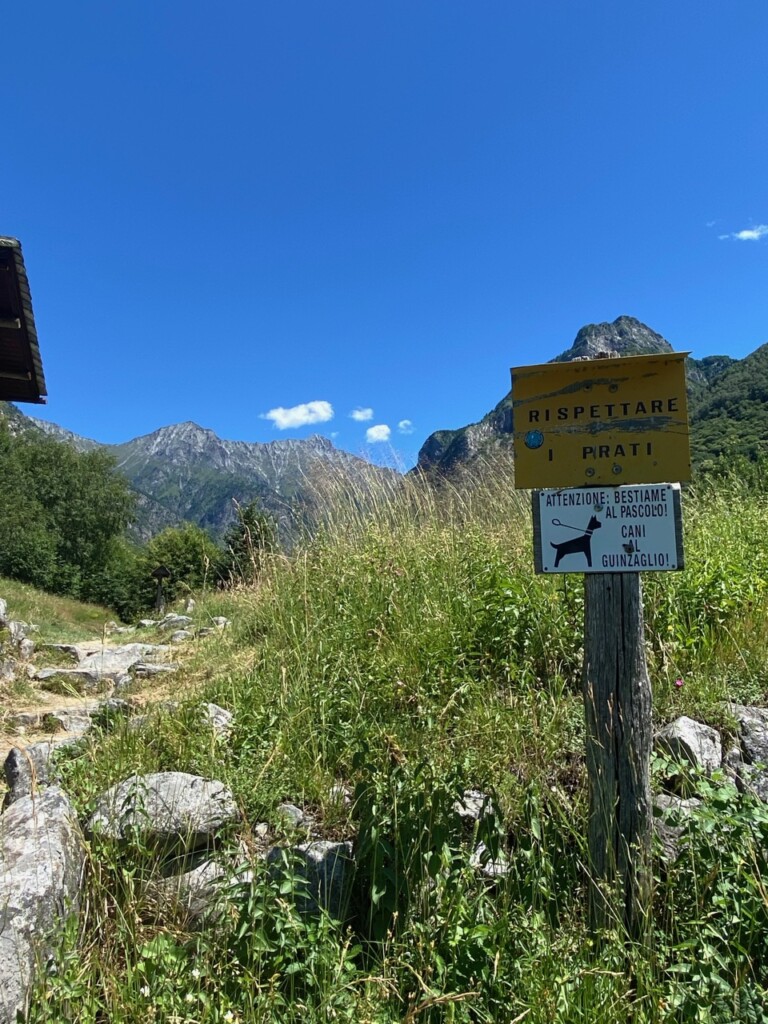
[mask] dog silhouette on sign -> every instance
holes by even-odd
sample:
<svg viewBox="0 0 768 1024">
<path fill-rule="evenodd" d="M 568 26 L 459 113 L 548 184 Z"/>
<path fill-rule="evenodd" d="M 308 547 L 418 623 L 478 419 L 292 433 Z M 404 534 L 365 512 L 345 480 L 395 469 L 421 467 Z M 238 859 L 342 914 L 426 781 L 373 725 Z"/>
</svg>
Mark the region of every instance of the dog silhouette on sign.
<svg viewBox="0 0 768 1024">
<path fill-rule="evenodd" d="M 551 546 L 557 551 L 554 568 L 558 567 L 562 558 L 568 555 L 582 553 L 586 556 L 588 568 L 592 566 L 591 553 L 591 538 L 595 530 L 601 528 L 602 524 L 593 514 L 590 519 L 586 529 L 580 536 L 558 543 L 550 542 Z M 560 526 L 567 526 L 558 520 L 553 520 L 553 525 Z M 567 527 L 572 530 L 576 527 Z"/>
</svg>

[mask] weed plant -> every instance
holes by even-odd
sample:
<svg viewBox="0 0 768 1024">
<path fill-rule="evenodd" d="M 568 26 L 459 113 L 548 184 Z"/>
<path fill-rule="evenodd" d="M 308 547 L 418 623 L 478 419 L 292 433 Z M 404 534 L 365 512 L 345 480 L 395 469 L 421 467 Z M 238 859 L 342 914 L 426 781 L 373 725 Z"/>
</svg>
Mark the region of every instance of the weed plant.
<svg viewBox="0 0 768 1024">
<path fill-rule="evenodd" d="M 231 886 L 228 912 L 194 934 L 172 915 L 159 922 L 148 915 L 134 870 L 117 847 L 93 857 L 82 918 L 64 937 L 56 968 L 40 983 L 30 1019 L 34 1022 L 327 1022 L 569 1022 L 767 1022 L 768 978 L 768 818 L 765 806 L 718 778 L 690 780 L 705 802 L 684 823 L 680 859 L 670 867 L 657 858 L 651 943 L 636 947 L 617 926 L 596 937 L 587 928 L 586 814 L 580 677 L 583 601 L 580 577 L 534 577 L 527 502 L 513 491 L 510 467 L 500 460 L 457 486 L 428 487 L 416 479 L 352 496 L 325 480 L 316 504 L 325 511 L 319 532 L 289 556 L 266 554 L 253 586 L 201 599 L 197 614 L 225 614 L 233 628 L 202 643 L 192 668 L 199 690 L 174 712 L 158 713 L 142 731 L 117 723 L 69 754 L 60 768 L 83 814 L 99 791 L 132 773 L 175 768 L 218 778 L 232 787 L 243 810 L 245 840 L 266 822 L 270 842 L 295 842 L 276 811 L 285 798 L 309 808 L 323 836 L 354 839 L 358 867 L 346 920 L 299 912 L 291 870 L 270 871 L 257 856 Z M 645 576 L 647 645 L 657 726 L 683 713 L 728 726 L 727 701 L 766 702 L 768 504 L 760 491 L 738 492 L 738 482 L 728 479 L 692 490 L 685 498 L 686 571 Z M 213 700 L 235 711 L 234 733 L 224 742 L 200 725 L 199 701 Z M 466 824 L 456 803 L 470 786 L 490 795 L 480 824 Z M 349 809 L 330 794 L 337 783 L 355 792 Z"/>
</svg>

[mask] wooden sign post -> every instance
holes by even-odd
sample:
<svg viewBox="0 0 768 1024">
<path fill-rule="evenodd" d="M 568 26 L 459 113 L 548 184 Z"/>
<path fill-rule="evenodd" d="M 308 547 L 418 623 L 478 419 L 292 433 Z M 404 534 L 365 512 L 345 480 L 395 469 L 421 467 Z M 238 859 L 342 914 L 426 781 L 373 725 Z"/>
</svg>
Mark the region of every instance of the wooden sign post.
<svg viewBox="0 0 768 1024">
<path fill-rule="evenodd" d="M 533 495 L 536 571 L 541 572 L 585 572 L 585 606 L 582 684 L 586 729 L 586 760 L 589 782 L 589 818 L 590 922 L 595 929 L 619 923 L 633 940 L 644 940 L 650 919 L 652 812 L 649 772 L 652 741 L 651 687 L 646 663 L 640 572 L 683 568 L 679 489 L 667 484 L 654 487 L 622 487 L 618 484 L 658 484 L 665 480 L 689 480 L 690 469 L 683 353 L 524 367 L 512 371 L 516 487 L 561 488 Z"/>
<path fill-rule="evenodd" d="M 160 565 L 150 574 L 156 582 L 155 612 L 159 613 L 165 612 L 165 600 L 164 583 L 171 575 L 170 570 L 165 566 Z"/>
<path fill-rule="evenodd" d="M 652 829 L 652 811 L 650 787 L 650 758 L 652 747 L 651 689 L 644 649 L 644 625 L 640 574 L 585 575 L 584 655 L 582 681 L 586 728 L 586 759 L 589 783 L 590 922 L 594 929 L 614 923 L 622 923 L 631 939 L 644 939 L 650 911 L 650 860 Z"/>
</svg>

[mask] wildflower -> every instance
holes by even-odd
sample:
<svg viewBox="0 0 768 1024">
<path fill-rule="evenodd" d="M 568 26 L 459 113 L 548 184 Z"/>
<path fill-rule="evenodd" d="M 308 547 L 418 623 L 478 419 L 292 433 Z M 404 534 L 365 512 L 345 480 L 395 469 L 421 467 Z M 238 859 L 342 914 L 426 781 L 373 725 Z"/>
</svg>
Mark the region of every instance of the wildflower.
<svg viewBox="0 0 768 1024">
<path fill-rule="evenodd" d="M 191 992 L 187 992 L 184 998 L 187 1003 L 191 1003 L 195 1001 L 195 995 Z"/>
<path fill-rule="evenodd" d="M 148 985 L 143 985 L 139 991 L 141 995 L 145 998 L 149 998 L 150 994 L 150 989 Z"/>
<path fill-rule="evenodd" d="M 197 968 L 193 968 L 191 972 L 192 977 L 195 979 L 199 979 L 201 975 L 201 971 Z"/>
<path fill-rule="evenodd" d="M 674 686 L 678 689 L 682 688 L 684 683 L 683 679 L 679 677 L 675 680 Z"/>
</svg>

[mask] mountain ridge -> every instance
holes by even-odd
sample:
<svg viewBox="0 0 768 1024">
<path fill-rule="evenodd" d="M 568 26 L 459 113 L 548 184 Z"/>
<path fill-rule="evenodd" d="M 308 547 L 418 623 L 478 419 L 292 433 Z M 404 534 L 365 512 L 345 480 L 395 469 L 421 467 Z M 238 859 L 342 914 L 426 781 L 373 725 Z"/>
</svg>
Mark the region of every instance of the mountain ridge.
<svg viewBox="0 0 768 1024">
<path fill-rule="evenodd" d="M 13 434 L 32 428 L 84 451 L 102 449 L 109 451 L 138 496 L 137 537 L 145 541 L 165 527 L 189 520 L 220 536 L 235 517 L 235 503 L 244 504 L 255 499 L 274 517 L 283 538 L 289 541 L 308 526 L 319 506 L 313 480 L 332 474 L 364 495 L 376 479 L 397 479 L 395 470 L 383 469 L 335 447 L 330 440 L 317 434 L 305 439 L 278 439 L 267 442 L 232 441 L 220 438 L 214 431 L 190 420 L 168 425 L 119 444 L 104 444 L 27 415 L 8 403 L 0 403 L 0 414 Z M 741 360 L 721 354 L 686 360 L 693 460 L 699 467 L 724 454 L 741 454 L 751 457 L 768 450 L 768 343 Z M 423 442 L 413 472 L 436 480 L 499 450 L 512 449 L 512 404 L 510 391 L 481 420 L 463 427 L 435 431 Z M 622 315 L 612 322 L 586 325 L 580 329 L 571 345 L 549 362 L 594 358 L 599 355 L 637 355 L 675 351 L 665 338 L 635 318 Z"/>
<path fill-rule="evenodd" d="M 304 439 L 278 439 L 267 442 L 230 441 L 221 438 L 212 430 L 190 421 L 169 425 L 119 444 L 105 444 L 77 435 L 63 427 L 30 417 L 8 403 L 0 403 L 0 416 L 14 433 L 32 429 L 84 451 L 103 449 L 115 456 L 117 468 L 129 481 L 137 496 L 138 508 L 134 535 L 145 541 L 165 527 L 190 521 L 220 537 L 235 517 L 235 507 L 257 499 L 274 518 L 283 539 L 288 543 L 303 529 L 314 505 L 313 478 L 335 474 L 363 493 L 376 478 L 397 474 L 336 448 L 330 440 L 316 434 Z"/>
</svg>

